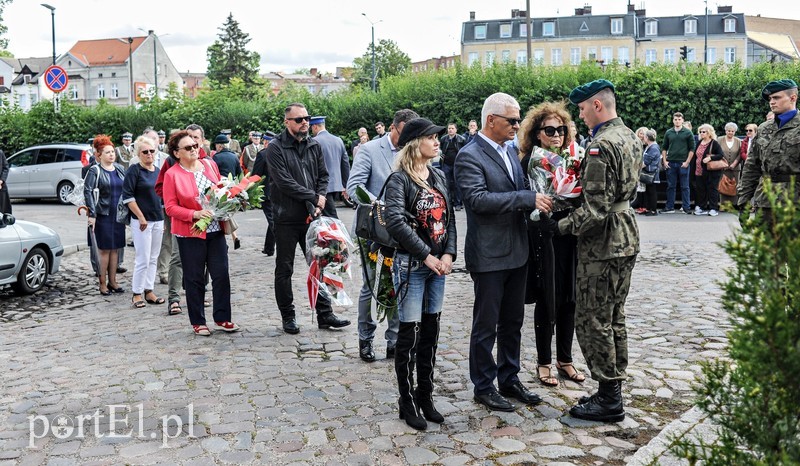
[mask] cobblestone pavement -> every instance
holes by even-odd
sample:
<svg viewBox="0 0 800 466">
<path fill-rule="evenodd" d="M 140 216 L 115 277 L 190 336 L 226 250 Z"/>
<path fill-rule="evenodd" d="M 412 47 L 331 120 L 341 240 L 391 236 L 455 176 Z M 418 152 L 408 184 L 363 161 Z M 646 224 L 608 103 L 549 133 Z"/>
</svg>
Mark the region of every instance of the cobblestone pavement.
<svg viewBox="0 0 800 466">
<path fill-rule="evenodd" d="M 707 243 L 643 242 L 627 307 L 630 355 L 629 381 L 623 386 L 628 417 L 621 423 L 607 425 L 574 419 L 564 414 L 577 398 L 596 389 L 597 383 L 588 379 L 582 386 L 563 379 L 557 389 L 546 388 L 537 382 L 531 306 L 523 331 L 523 382 L 544 398 L 543 404 L 531 408 L 520 405 L 513 413 L 492 413 L 473 402 L 468 373 L 468 341 L 471 322 L 472 283 L 467 273 L 459 272 L 448 277 L 436 376 L 435 401 L 447 422 L 417 433 L 398 419 L 393 363 L 381 359 L 369 365 L 359 360 L 354 308 L 336 311 L 355 323 L 339 331 L 317 330 L 308 310 L 299 312 L 300 334 L 292 336 L 280 331 L 272 280 L 275 259 L 263 257 L 255 239 L 231 254 L 234 320 L 244 328 L 240 334 L 215 333 L 209 338 L 193 336 L 186 314 L 167 317 L 164 305 L 132 310 L 129 294 L 100 297 L 91 276 L 86 250 L 64 257 L 61 270 L 38 296 L 20 298 L 0 291 L 0 465 L 137 464 L 552 464 L 624 464 L 667 425 L 691 407 L 691 386 L 703 361 L 720 356 L 726 347 L 727 317 L 719 302 L 718 280 L 727 261 L 718 245 Z M 304 297 L 304 276 L 295 273 L 295 298 Z M 586 371 L 576 340 L 574 348 L 577 368 Z M 378 355 L 384 355 L 384 342 L 377 337 Z M 296 271 L 307 270 L 298 254 Z M 157 285 L 156 293 L 166 297 L 165 285 Z M 129 288 L 130 271 L 119 281 Z M 351 296 L 357 296 L 358 280 L 353 280 Z M 170 429 L 162 433 L 165 416 Z"/>
</svg>

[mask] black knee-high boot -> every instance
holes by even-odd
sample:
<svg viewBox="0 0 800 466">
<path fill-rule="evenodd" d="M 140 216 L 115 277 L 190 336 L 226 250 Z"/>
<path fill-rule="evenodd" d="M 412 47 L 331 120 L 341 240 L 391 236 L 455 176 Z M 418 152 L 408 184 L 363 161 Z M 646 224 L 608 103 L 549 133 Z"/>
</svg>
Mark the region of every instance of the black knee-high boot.
<svg viewBox="0 0 800 466">
<path fill-rule="evenodd" d="M 432 397 L 433 387 L 433 377 L 436 353 L 438 346 L 438 341 L 440 324 L 439 319 L 441 314 L 422 314 L 422 320 L 420 326 L 420 334 L 417 352 L 417 379 L 416 400 L 426 420 L 433 422 L 440 423 L 444 422 L 444 418 L 435 408 Z"/>
<path fill-rule="evenodd" d="M 414 356 L 417 350 L 419 340 L 420 326 L 418 322 L 400 322 L 395 357 L 395 368 L 397 377 L 399 393 L 399 417 L 414 429 L 423 430 L 427 429 L 427 424 L 420 414 L 419 406 L 414 398 L 413 389 Z"/>
</svg>

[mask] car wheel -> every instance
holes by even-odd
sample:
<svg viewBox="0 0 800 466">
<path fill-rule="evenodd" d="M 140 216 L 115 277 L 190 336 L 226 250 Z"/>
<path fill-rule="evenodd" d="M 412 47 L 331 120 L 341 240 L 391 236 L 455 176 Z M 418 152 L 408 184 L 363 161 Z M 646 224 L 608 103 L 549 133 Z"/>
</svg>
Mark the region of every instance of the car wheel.
<svg viewBox="0 0 800 466">
<path fill-rule="evenodd" d="M 58 199 L 61 204 L 70 204 L 68 197 L 74 188 L 74 185 L 69 181 L 62 181 L 57 188 L 57 193 Z"/>
<path fill-rule="evenodd" d="M 31 294 L 36 292 L 42 288 L 46 282 L 49 274 L 49 260 L 47 254 L 40 248 L 34 248 L 27 255 L 17 276 L 17 281 L 11 286 L 20 294 Z"/>
</svg>

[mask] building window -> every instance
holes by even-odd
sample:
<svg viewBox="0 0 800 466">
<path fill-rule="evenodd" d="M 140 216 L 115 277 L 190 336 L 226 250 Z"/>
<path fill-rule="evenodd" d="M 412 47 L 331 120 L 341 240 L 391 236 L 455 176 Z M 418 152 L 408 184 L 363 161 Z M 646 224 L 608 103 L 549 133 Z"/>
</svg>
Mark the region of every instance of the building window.
<svg viewBox="0 0 800 466">
<path fill-rule="evenodd" d="M 111 97 L 114 98 L 119 98 L 119 91 L 118 86 L 116 83 L 112 83 L 111 86 Z"/>
<path fill-rule="evenodd" d="M 707 50 L 707 63 L 712 64 L 716 62 L 716 49 L 710 46 Z"/>
<path fill-rule="evenodd" d="M 73 84 L 69 85 L 68 94 L 70 100 L 77 100 L 78 98 L 78 90 L 77 85 Z"/>
<path fill-rule="evenodd" d="M 579 65 L 581 61 L 581 50 L 579 47 L 575 47 L 570 49 L 570 61 L 571 65 Z"/>
<path fill-rule="evenodd" d="M 559 48 L 553 48 L 555 49 L 551 49 L 551 64 L 554 66 L 560 66 L 563 64 L 562 61 L 562 50 Z"/>
<path fill-rule="evenodd" d="M 112 79 L 114 77 L 116 77 L 116 72 L 112 72 L 111 75 Z"/>
<path fill-rule="evenodd" d="M 533 52 L 533 64 L 536 65 L 542 65 L 544 60 L 544 53 L 543 49 L 535 49 Z"/>
<path fill-rule="evenodd" d="M 495 58 L 495 51 L 486 51 L 485 56 L 485 62 L 486 66 L 491 66 L 494 64 Z"/>
<path fill-rule="evenodd" d="M 621 18 L 611 18 L 611 34 L 614 35 L 619 35 L 623 33 L 623 19 Z"/>
<path fill-rule="evenodd" d="M 664 50 L 664 61 L 662 61 L 666 64 L 672 64 L 676 63 L 676 49 L 672 48 L 668 48 Z"/>
<path fill-rule="evenodd" d="M 470 66 L 474 64 L 474 63 L 478 61 L 478 53 L 476 52 L 470 52 L 468 56 L 468 65 Z"/>
<path fill-rule="evenodd" d="M 526 65 L 527 63 L 527 51 L 525 50 L 518 50 L 517 55 L 517 64 L 522 65 Z"/>
<path fill-rule="evenodd" d="M 610 64 L 613 60 L 613 48 L 611 47 L 601 47 L 601 58 L 605 64 Z"/>
<path fill-rule="evenodd" d="M 525 21 L 524 23 L 520 23 L 519 28 L 519 35 L 521 38 L 526 37 L 527 37 L 527 24 Z"/>
<path fill-rule="evenodd" d="M 97 87 L 97 98 L 100 99 L 105 98 L 105 90 L 103 85 L 101 84 L 100 83 Z"/>
<path fill-rule="evenodd" d="M 595 47 L 587 47 L 587 60 L 591 61 L 595 61 L 597 58 L 597 48 Z"/>
<path fill-rule="evenodd" d="M 544 21 L 542 27 L 542 35 L 545 36 L 554 36 L 555 34 L 555 22 L 551 21 Z"/>
<path fill-rule="evenodd" d="M 33 106 L 34 105 L 37 103 L 37 94 L 31 93 L 30 96 L 31 105 Z"/>
<path fill-rule="evenodd" d="M 502 62 L 505 63 L 509 63 L 510 61 L 510 50 L 504 50 L 501 52 Z"/>
<path fill-rule="evenodd" d="M 647 49 L 645 52 L 645 65 L 649 65 L 657 63 L 657 53 L 656 49 Z"/>
<path fill-rule="evenodd" d="M 734 18 L 726 18 L 724 21 L 724 32 L 729 33 L 737 32 L 736 31 L 736 19 Z"/>
<path fill-rule="evenodd" d="M 733 64 L 736 60 L 736 48 L 734 47 L 725 47 L 725 63 L 728 64 Z"/>
<path fill-rule="evenodd" d="M 645 22 L 645 35 L 648 36 L 656 36 L 658 33 L 658 23 L 655 19 L 650 21 Z"/>
<path fill-rule="evenodd" d="M 316 86 L 312 85 L 309 85 L 308 88 L 309 92 L 312 93 L 312 94 L 316 92 Z"/>
<path fill-rule="evenodd" d="M 98 78 L 102 78 L 103 77 L 103 73 L 98 73 Z"/>
<path fill-rule="evenodd" d="M 474 31 L 474 39 L 478 40 L 482 40 L 486 38 L 486 32 L 487 26 L 485 25 L 476 25 Z"/>
<path fill-rule="evenodd" d="M 500 27 L 500 37 L 503 38 L 510 38 L 511 36 L 512 29 L 512 25 L 510 24 L 501 24 Z"/>
<path fill-rule="evenodd" d="M 629 48 L 627 47 L 618 47 L 617 59 L 620 64 L 625 64 L 630 62 Z"/>
<path fill-rule="evenodd" d="M 2 76 L 0 76 L 0 86 L 5 85 L 4 81 L 4 77 Z"/>
<path fill-rule="evenodd" d="M 687 62 L 691 63 L 696 62 L 696 49 L 694 48 L 687 48 Z"/>
<path fill-rule="evenodd" d="M 697 20 L 695 19 L 688 19 L 684 21 L 684 34 L 687 35 L 693 35 L 697 34 Z"/>
</svg>

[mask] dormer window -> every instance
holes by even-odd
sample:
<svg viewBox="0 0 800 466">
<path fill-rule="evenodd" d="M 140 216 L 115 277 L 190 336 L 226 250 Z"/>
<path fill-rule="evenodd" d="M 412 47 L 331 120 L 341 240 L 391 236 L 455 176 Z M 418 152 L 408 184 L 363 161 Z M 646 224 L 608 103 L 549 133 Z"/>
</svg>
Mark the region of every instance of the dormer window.
<svg viewBox="0 0 800 466">
<path fill-rule="evenodd" d="M 612 35 L 619 35 L 623 33 L 623 18 L 611 18 L 611 31 L 610 31 Z"/>
<path fill-rule="evenodd" d="M 542 25 L 542 35 L 546 37 L 550 36 L 551 37 L 555 35 L 555 22 L 553 21 L 545 21 Z"/>
<path fill-rule="evenodd" d="M 481 40 L 486 39 L 486 33 L 487 27 L 484 23 L 483 25 L 476 25 L 474 31 L 474 38 L 477 40 Z"/>
<path fill-rule="evenodd" d="M 729 33 L 735 33 L 736 31 L 736 18 L 725 18 L 724 23 L 724 32 Z"/>
<path fill-rule="evenodd" d="M 645 35 L 648 36 L 657 36 L 658 34 L 658 21 L 654 19 L 650 19 L 645 21 Z"/>
<path fill-rule="evenodd" d="M 500 27 L 500 37 L 503 38 L 511 38 L 512 26 L 509 22 L 508 24 L 501 24 Z"/>
<path fill-rule="evenodd" d="M 696 35 L 697 33 L 697 20 L 693 18 L 689 19 L 684 20 L 684 34 L 687 35 Z"/>
</svg>

